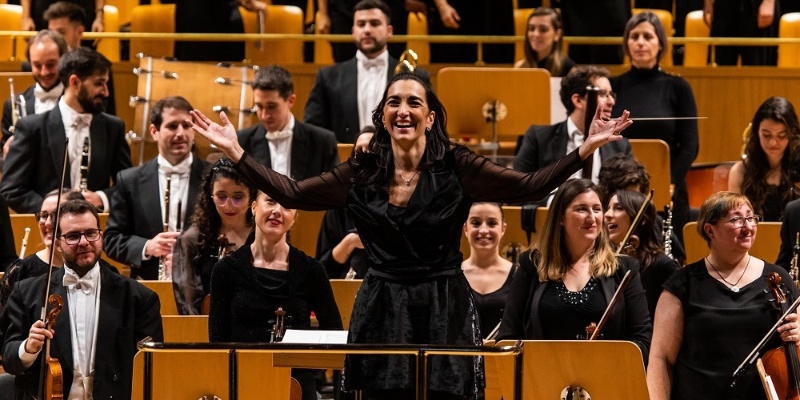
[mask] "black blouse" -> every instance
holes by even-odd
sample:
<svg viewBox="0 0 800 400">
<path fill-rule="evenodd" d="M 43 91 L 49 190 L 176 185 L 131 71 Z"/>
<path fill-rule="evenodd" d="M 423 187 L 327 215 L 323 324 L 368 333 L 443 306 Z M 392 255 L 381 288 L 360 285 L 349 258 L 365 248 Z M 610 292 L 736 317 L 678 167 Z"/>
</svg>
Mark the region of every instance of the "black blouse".
<svg viewBox="0 0 800 400">
<path fill-rule="evenodd" d="M 674 273 L 680 269 L 680 265 L 673 259 L 660 252 L 658 258 L 650 265 L 642 269 L 641 274 L 641 279 L 647 300 L 651 320 L 654 320 L 655 311 L 658 300 L 662 292 L 664 284 Z"/>
<path fill-rule="evenodd" d="M 482 294 L 474 290 L 472 292 L 474 298 L 480 321 L 480 329 L 481 335 L 485 338 L 489 335 L 496 326 L 502 319 L 503 312 L 513 279 L 516 266 L 512 265 L 508 275 L 502 286 L 495 291 L 486 294 Z"/>
</svg>

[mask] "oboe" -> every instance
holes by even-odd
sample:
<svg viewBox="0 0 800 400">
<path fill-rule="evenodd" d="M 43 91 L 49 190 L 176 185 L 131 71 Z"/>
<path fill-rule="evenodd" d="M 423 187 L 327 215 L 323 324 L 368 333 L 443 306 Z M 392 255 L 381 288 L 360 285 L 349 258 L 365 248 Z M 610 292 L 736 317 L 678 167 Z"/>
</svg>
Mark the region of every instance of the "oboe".
<svg viewBox="0 0 800 400">
<path fill-rule="evenodd" d="M 21 248 L 20 247 L 19 259 L 24 259 L 27 247 L 29 234 L 30 234 L 30 228 L 26 227 L 24 232 L 24 236 L 23 236 Z"/>
<path fill-rule="evenodd" d="M 170 206 L 170 196 L 171 176 L 167 174 L 165 191 L 164 198 L 164 207 L 163 232 L 169 232 Z M 162 281 L 170 280 L 169 279 L 165 262 L 165 256 L 161 256 L 159 260 L 158 271 L 158 279 Z"/>
<path fill-rule="evenodd" d="M 88 189 L 89 156 L 90 152 L 89 143 L 89 136 L 85 137 L 82 149 L 82 155 L 80 167 L 80 182 L 79 187 L 81 193 L 86 192 Z"/>
<path fill-rule="evenodd" d="M 14 82 L 13 78 L 8 78 L 9 83 L 10 93 L 11 111 L 12 123 L 10 127 L 9 126 L 9 131 L 13 134 L 15 130 L 15 126 L 17 122 L 20 117 L 20 110 L 17 101 L 14 88 Z"/>
<path fill-rule="evenodd" d="M 672 253 L 671 237 L 673 233 L 672 218 L 672 212 L 669 205 L 665 205 L 664 209 L 666 217 L 662 231 L 663 240 L 664 246 L 664 252 L 668 257 L 673 258 Z"/>
<path fill-rule="evenodd" d="M 800 255 L 800 231 L 796 235 L 796 242 L 793 248 L 793 255 L 791 263 L 790 271 L 790 275 L 795 284 L 800 288 L 800 271 L 798 268 L 798 258 Z"/>
</svg>

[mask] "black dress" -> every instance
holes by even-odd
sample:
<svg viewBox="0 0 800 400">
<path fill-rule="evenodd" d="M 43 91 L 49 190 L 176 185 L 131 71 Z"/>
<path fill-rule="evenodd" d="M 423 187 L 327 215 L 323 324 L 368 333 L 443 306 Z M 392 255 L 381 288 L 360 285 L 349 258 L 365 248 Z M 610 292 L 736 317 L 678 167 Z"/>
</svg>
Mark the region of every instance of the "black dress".
<svg viewBox="0 0 800 400">
<path fill-rule="evenodd" d="M 761 277 L 743 287 L 736 294 L 708 273 L 705 263 L 702 259 L 676 272 L 663 287 L 679 299 L 683 307 L 684 323 L 682 343 L 673 370 L 671 400 L 754 399 L 765 399 L 766 397 L 755 367 L 751 367 L 739 380 L 735 389 L 730 388 L 731 378 L 734 371 L 779 318 L 780 314 L 766 291 L 768 274 L 778 272 L 784 282 L 791 282 L 789 275 L 782 267 L 766 263 Z M 798 289 L 791 283 L 788 287 L 787 297 L 790 302 L 798 296 Z M 765 349 L 775 348 L 781 344 L 780 336 L 775 335 Z"/>
<path fill-rule="evenodd" d="M 768 222 L 778 222 L 782 220 L 784 209 L 786 205 L 784 202 L 783 194 L 776 185 L 768 185 L 765 198 L 760 210 L 756 211 L 762 215 L 763 221 Z"/>
<path fill-rule="evenodd" d="M 291 246 L 288 258 L 289 268 L 287 272 L 253 267 L 249 241 L 231 255 L 218 262 L 212 271 L 211 286 L 211 304 L 209 316 L 209 341 L 214 342 L 269 342 L 272 325 L 277 308 L 282 307 L 286 313 L 286 327 L 293 329 L 310 329 L 310 313 L 315 312 L 321 330 L 342 330 L 342 323 L 330 284 L 322 267 L 317 261 Z M 303 400 L 316 400 L 316 392 L 313 371 L 293 368 L 292 374 L 301 384 L 303 391 Z"/>
<path fill-rule="evenodd" d="M 651 320 L 654 320 L 655 311 L 658 300 L 662 292 L 665 283 L 680 267 L 676 260 L 667 256 L 663 253 L 659 253 L 657 259 L 651 264 L 642 269 L 641 274 L 641 279 L 648 305 Z"/>
<path fill-rule="evenodd" d="M 626 340 L 634 343 L 642 350 L 643 362 L 647 362 L 652 332 L 652 326 L 640 277 L 638 261 L 626 256 L 618 256 L 619 267 L 616 273 L 609 277 L 592 279 L 581 292 L 564 293 L 563 283 L 550 281 L 540 282 L 536 265 L 531 259 L 529 252 L 524 252 L 519 259 L 520 265 L 513 282 L 504 313 L 498 340 L 510 339 L 531 340 L 574 340 L 584 332 L 588 322 L 597 322 L 614 294 L 621 280 L 627 271 L 631 270 L 634 277 L 615 307 L 602 331 L 603 340 Z M 583 303 L 571 304 L 569 297 L 579 296 L 583 295 Z"/>
<path fill-rule="evenodd" d="M 417 186 L 406 207 L 390 215 L 388 191 L 372 191 L 352 185 L 357 168 L 351 159 L 321 176 L 297 182 L 268 169 L 245 153 L 236 168 L 259 188 L 285 207 L 312 210 L 347 207 L 359 233 L 370 261 L 370 268 L 358 292 L 351 319 L 348 342 L 355 343 L 481 344 L 481 340 L 475 308 L 468 283 L 461 270 L 463 256 L 459 250 L 463 224 L 474 201 L 489 201 L 515 203 L 537 200 L 548 193 L 582 166 L 577 151 L 532 174 L 526 174 L 503 168 L 461 146 L 455 145 L 431 169 L 420 171 Z M 346 389 L 407 389 L 413 387 L 415 374 L 408 358 L 372 356 L 350 356 L 345 361 Z M 463 396 L 476 396 L 483 386 L 483 371 L 477 357 L 442 356 L 431 358 L 429 389 Z"/>
<path fill-rule="evenodd" d="M 630 111 L 631 117 L 697 117 L 697 108 L 692 90 L 687 81 L 680 77 L 663 72 L 657 65 L 652 69 L 639 69 L 632 67 L 630 71 L 610 79 L 612 88 L 617 94 L 617 100 L 612 112 L 614 116 L 620 116 L 624 110 Z M 698 125 L 696 120 L 661 120 L 659 121 L 637 121 L 623 132 L 623 136 L 632 139 L 663 139 L 668 145 L 670 150 L 671 182 L 676 185 L 673 197 L 673 225 L 681 228 L 675 229 L 675 233 L 682 239 L 682 227 L 689 221 L 688 191 L 686 184 L 686 176 L 697 155 L 699 147 Z"/>
<path fill-rule="evenodd" d="M 508 275 L 502 286 L 495 291 L 486 294 L 482 294 L 472 289 L 472 291 L 479 317 L 480 323 L 480 330 L 483 337 L 487 337 L 497 324 L 501 322 L 504 309 L 516 268 L 513 264 Z"/>
<path fill-rule="evenodd" d="M 175 32 L 180 33 L 244 33 L 242 17 L 239 11 L 237 0 L 160 0 L 164 4 L 176 4 Z M 182 61 L 231 61 L 240 62 L 245 58 L 244 42 L 196 42 L 175 41 L 175 57 Z"/>
</svg>

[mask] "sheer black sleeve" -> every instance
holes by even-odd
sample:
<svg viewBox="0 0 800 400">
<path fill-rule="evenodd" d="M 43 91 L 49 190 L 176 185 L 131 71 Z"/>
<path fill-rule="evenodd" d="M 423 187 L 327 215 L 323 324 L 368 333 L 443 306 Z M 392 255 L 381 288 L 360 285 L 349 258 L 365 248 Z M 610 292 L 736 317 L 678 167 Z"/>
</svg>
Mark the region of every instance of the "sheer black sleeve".
<svg viewBox="0 0 800 400">
<path fill-rule="evenodd" d="M 315 211 L 346 207 L 347 194 L 355 172 L 349 161 L 342 163 L 330 172 L 300 181 L 295 181 L 266 167 L 245 152 L 242 157 L 236 165 L 237 170 L 250 180 L 257 188 L 267 194 L 283 206 L 288 208 Z"/>
<path fill-rule="evenodd" d="M 483 201 L 500 202 L 514 204 L 527 203 L 541 199 L 561 184 L 582 167 L 582 161 L 577 150 L 557 160 L 551 164 L 532 173 L 524 173 L 502 167 L 492 162 L 487 158 L 477 154 L 462 146 L 456 146 L 453 150 L 460 182 L 462 186 L 472 197 L 474 201 Z"/>
</svg>

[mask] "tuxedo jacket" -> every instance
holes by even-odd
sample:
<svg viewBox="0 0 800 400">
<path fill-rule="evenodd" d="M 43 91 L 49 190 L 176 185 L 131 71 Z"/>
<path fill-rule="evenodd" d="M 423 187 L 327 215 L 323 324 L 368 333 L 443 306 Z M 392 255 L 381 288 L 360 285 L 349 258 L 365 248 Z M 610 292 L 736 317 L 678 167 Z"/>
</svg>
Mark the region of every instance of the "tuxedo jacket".
<svg viewBox="0 0 800 400">
<path fill-rule="evenodd" d="M 163 341 L 163 333 L 159 298 L 155 293 L 134 280 L 116 273 L 101 266 L 100 271 L 101 286 L 98 323 L 97 327 L 95 367 L 93 393 L 94 399 L 127 399 L 131 397 L 133 359 L 137 351 L 137 342 L 149 336 L 155 341 Z M 58 359 L 63 369 L 64 398 L 68 397 L 73 377 L 73 358 L 71 338 L 69 302 L 63 282 L 65 270 L 61 267 L 50 276 L 45 275 L 20 281 L 9 298 L 8 311 L 11 322 L 3 347 L 3 366 L 6 371 L 16 376 L 15 385 L 17 399 L 30 399 L 37 391 L 40 367 L 40 358 L 28 369 L 23 368 L 18 352 L 21 344 L 28 336 L 29 330 L 33 323 L 40 318 L 45 285 L 50 284 L 50 293 L 60 295 L 64 300 L 64 305 L 56 320 L 54 337 L 51 341 L 50 355 Z"/>
<path fill-rule="evenodd" d="M 291 147 L 290 174 L 292 179 L 301 180 L 316 176 L 333 169 L 339 162 L 336 138 L 332 131 L 295 120 L 293 131 Z M 266 166 L 271 166 L 271 157 L 268 140 L 266 138 L 266 129 L 262 123 L 244 129 L 238 132 L 238 140 L 243 149 Z"/>
<path fill-rule="evenodd" d="M 103 239 L 104 248 L 107 255 L 114 260 L 131 266 L 131 277 L 152 280 L 158 279 L 158 257 L 152 257 L 148 260 L 142 260 L 142 252 L 146 242 L 163 231 L 162 212 L 162 204 L 159 187 L 157 157 L 141 165 L 119 172 L 117 176 L 113 200 Z M 195 156 L 191 166 L 187 200 L 182 206 L 185 216 L 181 226 L 187 227 L 193 212 L 198 191 L 207 163 Z M 177 201 L 174 197 L 171 201 Z"/>
<path fill-rule="evenodd" d="M 14 142 L 3 165 L 3 178 L 0 182 L 0 192 L 6 199 L 9 206 L 18 213 L 33 213 L 39 211 L 45 194 L 59 187 L 66 140 L 66 133 L 58 106 L 46 113 L 29 116 L 17 122 Z M 98 113 L 93 116 L 90 127 L 91 153 L 88 182 L 88 189 L 92 191 L 104 191 L 111 203 L 113 191 L 111 184 L 117 173 L 131 166 L 130 150 L 124 136 L 124 123 L 120 118 L 104 113 Z M 65 187 L 73 187 L 68 169 L 65 178 Z"/>
<path fill-rule="evenodd" d="M 305 123 L 328 129 L 334 132 L 339 143 L 354 143 L 360 132 L 358 106 L 357 59 L 354 57 L 346 61 L 319 70 L 305 106 L 303 119 Z M 389 56 L 387 72 L 387 84 L 391 78 L 398 60 Z M 429 73 L 420 67 L 416 72 L 424 81 L 429 82 Z"/>
<path fill-rule="evenodd" d="M 14 135 L 8 130 L 12 125 L 13 120 L 11 106 L 11 97 L 4 102 L 3 107 L 1 127 L 2 131 L 2 145 L 4 145 L 9 138 Z M 26 105 L 25 104 L 26 115 L 35 115 L 35 102 L 34 89 L 35 85 L 32 85 L 20 94 L 16 94 L 17 98 L 21 95 L 25 99 Z"/>
<path fill-rule="evenodd" d="M 554 125 L 542 126 L 531 126 L 522 138 L 514 163 L 514 169 L 523 172 L 533 172 L 548 165 L 566 155 L 567 143 L 569 137 L 567 129 L 567 120 Z M 607 143 L 599 148 L 601 162 L 617 153 L 632 154 L 629 139 L 623 139 Z"/>
</svg>

